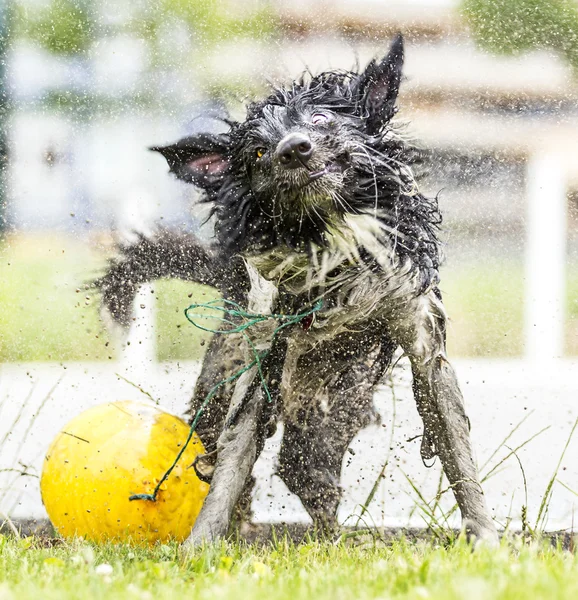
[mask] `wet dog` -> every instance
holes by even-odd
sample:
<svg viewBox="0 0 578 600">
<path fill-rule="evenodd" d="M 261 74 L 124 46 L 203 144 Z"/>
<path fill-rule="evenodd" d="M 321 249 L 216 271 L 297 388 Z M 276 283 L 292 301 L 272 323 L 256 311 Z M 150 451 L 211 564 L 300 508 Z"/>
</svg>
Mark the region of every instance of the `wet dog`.
<svg viewBox="0 0 578 600">
<path fill-rule="evenodd" d="M 265 357 L 260 368 L 274 402 L 267 402 L 257 365 L 220 390 L 208 408 L 198 431 L 210 452 L 196 465 L 201 476 L 211 480 L 211 489 L 190 538 L 190 544 L 225 536 L 236 504 L 242 496 L 264 440 L 279 419 L 285 424 L 277 472 L 318 524 L 333 525 L 340 497 L 339 479 L 343 454 L 356 433 L 375 418 L 372 396 L 399 345 L 410 359 L 416 404 L 425 426 L 420 450 L 424 461 L 439 456 L 460 508 L 465 529 L 479 539 L 495 542 L 496 530 L 488 512 L 474 462 L 461 392 L 445 351 L 446 317 L 439 288 L 438 203 L 420 193 L 412 168 L 418 156 L 392 122 L 402 75 L 403 39 L 399 36 L 382 62 L 372 61 L 363 72 L 326 72 L 275 90 L 265 100 L 250 105 L 244 122 L 227 121 L 230 130 L 224 134 L 200 134 L 154 150 L 163 154 L 175 176 L 202 189 L 215 217 L 215 244 L 206 247 L 188 234 L 164 231 L 131 245 L 99 282 L 105 304 L 120 323 L 128 320 L 132 298 L 139 284 L 154 278 L 172 276 L 212 285 L 253 313 L 298 314 L 320 308 L 274 337 L 275 322 L 266 321 L 246 333 L 216 336 L 210 345 L 191 407 L 194 412 L 210 389 L 254 359 L 252 345 Z"/>
</svg>

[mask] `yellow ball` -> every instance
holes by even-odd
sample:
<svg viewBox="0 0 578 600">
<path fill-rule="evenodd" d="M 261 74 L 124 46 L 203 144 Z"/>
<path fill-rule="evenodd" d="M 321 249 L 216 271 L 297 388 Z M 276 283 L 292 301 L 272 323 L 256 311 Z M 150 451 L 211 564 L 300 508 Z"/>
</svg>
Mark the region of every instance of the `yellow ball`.
<svg viewBox="0 0 578 600">
<path fill-rule="evenodd" d="M 156 485 L 173 462 L 188 437 L 189 427 L 182 420 L 153 406 L 129 401 L 121 401 L 93 407 L 72 420 L 58 434 L 47 453 L 40 483 L 43 503 L 56 530 L 65 537 L 80 536 L 99 542 L 108 541 L 156 542 L 172 539 L 182 542 L 189 534 L 210 486 L 199 480 L 191 466 L 196 456 L 205 451 L 196 433 L 169 477 L 160 488 L 155 502 L 144 500 L 128 500 L 132 494 L 152 494 Z"/>
</svg>

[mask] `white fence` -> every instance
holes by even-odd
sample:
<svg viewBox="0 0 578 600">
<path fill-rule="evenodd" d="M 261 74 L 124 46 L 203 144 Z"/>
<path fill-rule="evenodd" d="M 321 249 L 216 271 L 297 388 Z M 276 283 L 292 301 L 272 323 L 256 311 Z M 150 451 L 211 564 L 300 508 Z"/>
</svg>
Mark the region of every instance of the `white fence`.
<svg viewBox="0 0 578 600">
<path fill-rule="evenodd" d="M 544 370 L 525 360 L 454 361 L 463 390 L 472 427 L 472 440 L 483 476 L 491 475 L 484 483 L 489 505 L 499 525 L 519 527 L 522 507 L 527 506 L 530 523 L 535 523 L 542 498 L 553 475 L 578 411 L 577 361 L 556 361 Z M 175 414 L 184 414 L 200 366 L 196 363 L 152 363 L 130 368 L 121 364 L 100 363 L 74 364 L 0 364 L 0 440 L 2 444 L 0 463 L 0 512 L 15 518 L 42 518 L 46 516 L 40 497 L 38 478 L 49 443 L 71 418 L 93 405 L 120 399 L 150 402 L 129 380 L 160 401 L 162 408 Z M 360 505 L 364 503 L 385 462 L 388 466 L 375 498 L 361 523 L 391 526 L 424 526 L 424 515 L 408 478 L 415 484 L 428 501 L 434 501 L 439 481 L 439 462 L 431 469 L 426 469 L 419 458 L 419 437 L 422 426 L 413 401 L 406 371 L 402 369 L 394 374 L 395 400 L 388 386 L 382 387 L 374 397 L 383 424 L 365 429 L 357 436 L 345 458 L 342 473 L 344 496 L 340 511 L 341 521 L 356 524 Z M 268 442 L 255 470 L 258 484 L 253 506 L 256 520 L 263 522 L 307 522 L 308 518 L 296 497 L 290 494 L 275 472 L 275 457 L 279 442 L 279 433 Z M 573 528 L 578 499 L 573 491 L 578 488 L 578 465 L 574 459 L 578 450 L 578 439 L 573 439 L 557 474 L 549 507 L 547 530 Z M 453 505 L 451 494 L 446 494 L 440 507 L 446 511 Z M 450 523 L 457 525 L 456 514 Z"/>
</svg>

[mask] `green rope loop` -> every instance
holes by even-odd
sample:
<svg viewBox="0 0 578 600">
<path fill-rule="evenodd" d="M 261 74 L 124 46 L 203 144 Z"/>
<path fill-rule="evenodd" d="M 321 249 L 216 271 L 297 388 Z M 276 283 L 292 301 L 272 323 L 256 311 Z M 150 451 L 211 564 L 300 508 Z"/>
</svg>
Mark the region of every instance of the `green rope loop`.
<svg viewBox="0 0 578 600">
<path fill-rule="evenodd" d="M 215 395 L 220 387 L 234 381 L 253 367 L 257 366 L 260 382 L 269 402 L 273 401 L 262 370 L 262 361 L 269 354 L 270 350 L 258 351 L 246 332 L 252 327 L 267 320 L 276 320 L 279 324 L 274 330 L 271 337 L 271 348 L 280 331 L 303 320 L 319 311 L 323 305 L 321 299 L 311 308 L 293 315 L 277 314 L 258 314 L 248 312 L 234 301 L 223 299 L 201 304 L 192 304 L 184 310 L 185 316 L 190 323 L 199 329 L 216 334 L 224 334 L 241 333 L 248 344 L 253 354 L 253 360 L 233 374 L 219 382 L 210 390 L 197 411 L 191 424 L 187 439 L 172 464 L 157 484 L 152 494 L 134 494 L 129 497 L 129 501 L 137 500 L 156 501 L 160 487 L 166 481 L 186 450 L 191 440 L 202 415 L 211 400 Z M 202 326 L 193 319 L 216 319 L 230 326 L 228 329 L 215 329 Z M 190 312 L 200 308 L 206 308 L 219 310 L 224 314 L 245 321 L 240 324 L 224 316 L 216 316 Z"/>
</svg>

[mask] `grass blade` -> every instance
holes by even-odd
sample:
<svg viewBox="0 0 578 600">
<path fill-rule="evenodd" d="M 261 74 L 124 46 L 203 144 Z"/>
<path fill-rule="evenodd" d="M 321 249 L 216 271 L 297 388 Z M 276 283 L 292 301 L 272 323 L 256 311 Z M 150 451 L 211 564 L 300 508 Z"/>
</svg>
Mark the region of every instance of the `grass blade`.
<svg viewBox="0 0 578 600">
<path fill-rule="evenodd" d="M 549 481 L 542 499 L 536 520 L 535 531 L 541 531 L 546 522 L 549 504 L 552 494 L 552 489 L 555 481 L 556 481 L 558 472 L 566 452 L 568 448 L 578 424 L 578 417 L 575 421 L 568 437 L 553 474 Z"/>
</svg>

